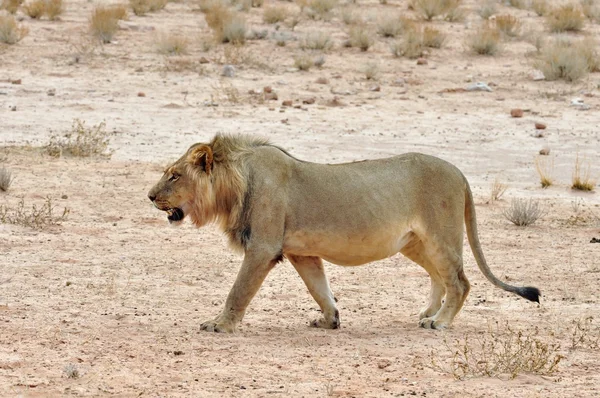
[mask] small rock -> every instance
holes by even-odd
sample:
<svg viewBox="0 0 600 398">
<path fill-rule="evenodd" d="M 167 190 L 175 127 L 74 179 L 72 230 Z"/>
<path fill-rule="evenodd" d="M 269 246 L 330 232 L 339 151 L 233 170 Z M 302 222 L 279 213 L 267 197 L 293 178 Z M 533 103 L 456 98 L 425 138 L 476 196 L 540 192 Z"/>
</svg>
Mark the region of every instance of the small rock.
<svg viewBox="0 0 600 398">
<path fill-rule="evenodd" d="M 140 73 L 144 71 L 142 67 L 139 67 L 135 69 L 135 72 Z"/>
<path fill-rule="evenodd" d="M 263 88 L 263 92 L 266 93 L 272 93 L 273 89 L 272 91 L 272 87 L 268 86 L 266 86 Z"/>
<path fill-rule="evenodd" d="M 522 118 L 523 116 L 523 110 L 518 108 L 514 108 L 516 109 L 511 109 L 510 113 L 512 118 Z"/>
<path fill-rule="evenodd" d="M 293 101 L 291 100 L 286 100 L 282 101 L 282 106 L 289 107 L 291 107 L 293 105 Z"/>
<path fill-rule="evenodd" d="M 546 156 L 550 154 L 550 149 L 548 148 L 542 148 L 539 152 L 540 155 Z"/>
<path fill-rule="evenodd" d="M 316 101 L 317 100 L 313 97 L 305 99 L 301 102 L 304 104 L 310 105 L 315 103 Z"/>
<path fill-rule="evenodd" d="M 47 91 L 47 95 L 50 96 L 55 96 L 56 92 L 56 90 L 54 89 L 50 89 Z"/>
<path fill-rule="evenodd" d="M 535 132 L 532 136 L 535 138 L 542 138 L 546 135 L 545 134 L 542 130 L 539 130 Z"/>
<path fill-rule="evenodd" d="M 482 91 L 491 92 L 493 91 L 491 87 L 487 84 L 483 82 L 478 82 L 467 86 L 466 89 L 468 91 Z"/>
<path fill-rule="evenodd" d="M 584 110 L 588 110 L 590 109 L 590 105 L 584 103 L 583 99 L 579 98 L 573 98 L 571 101 L 570 105 L 579 109 Z"/>
<path fill-rule="evenodd" d="M 533 70 L 530 74 L 531 79 L 535 81 L 538 81 L 545 80 L 545 76 L 542 71 L 538 70 Z"/>
<path fill-rule="evenodd" d="M 17 80 L 13 80 L 12 79 L 11 84 L 16 85 L 20 85 L 22 83 L 22 79 L 15 79 Z"/>
<path fill-rule="evenodd" d="M 68 199 L 68 196 L 65 194 L 64 193 L 61 197 L 61 199 Z"/>
<path fill-rule="evenodd" d="M 427 65 L 428 63 L 427 59 L 423 58 L 418 58 L 417 61 L 417 65 Z"/>
<path fill-rule="evenodd" d="M 386 359 L 383 359 L 379 361 L 378 364 L 377 363 L 379 369 L 384 369 L 388 367 L 392 364 L 390 360 Z"/>
<path fill-rule="evenodd" d="M 593 237 L 590 241 L 590 243 L 600 243 L 600 239 Z"/>
<path fill-rule="evenodd" d="M 381 91 L 381 89 L 379 85 L 375 85 L 377 86 L 373 86 L 369 88 L 370 91 L 377 92 Z"/>
<path fill-rule="evenodd" d="M 393 84 L 395 86 L 403 87 L 406 83 L 406 80 L 403 78 L 399 78 L 395 80 Z"/>
<path fill-rule="evenodd" d="M 278 100 L 278 96 L 277 94 L 273 92 L 269 92 L 264 94 L 264 99 L 267 100 Z"/>
<path fill-rule="evenodd" d="M 327 78 L 323 77 L 319 77 L 316 81 L 317 84 L 328 84 L 329 82 L 329 80 Z"/>
<path fill-rule="evenodd" d="M 545 130 L 547 128 L 546 124 L 541 123 L 537 122 L 535 124 L 535 128 L 538 130 Z"/>
<path fill-rule="evenodd" d="M 221 75 L 225 77 L 229 77 L 231 78 L 235 76 L 235 67 L 232 65 L 225 65 L 223 68 L 222 73 Z"/>
<path fill-rule="evenodd" d="M 138 92 L 137 96 L 140 97 L 144 97 L 147 95 L 143 92 Z"/>
<path fill-rule="evenodd" d="M 13 106 L 11 106 L 10 109 L 12 111 L 16 111 L 17 110 L 17 106 L 15 105 Z"/>
<path fill-rule="evenodd" d="M 208 64 L 210 62 L 207 58 L 203 57 L 202 56 L 199 60 L 199 63 L 202 64 Z"/>
</svg>

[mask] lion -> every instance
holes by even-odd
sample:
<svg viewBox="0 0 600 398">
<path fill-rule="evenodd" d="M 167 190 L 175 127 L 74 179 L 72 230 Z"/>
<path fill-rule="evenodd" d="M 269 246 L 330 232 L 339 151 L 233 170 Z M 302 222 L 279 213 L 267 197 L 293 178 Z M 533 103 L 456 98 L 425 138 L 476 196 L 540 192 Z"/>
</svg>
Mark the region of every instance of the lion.
<svg viewBox="0 0 600 398">
<path fill-rule="evenodd" d="M 442 159 L 419 153 L 408 153 L 388 158 L 341 164 L 318 164 L 297 159 L 281 148 L 264 139 L 218 134 L 211 142 L 192 145 L 182 157 L 169 166 L 148 195 L 155 207 L 166 212 L 170 223 L 179 224 L 187 217 L 198 227 L 215 222 L 227 236 L 230 245 L 244 254 L 242 265 L 221 313 L 215 318 L 201 324 L 202 331 L 233 332 L 244 317 L 247 307 L 271 269 L 285 258 L 293 265 L 322 311 L 322 317 L 309 323 L 313 327 L 335 329 L 340 327 L 340 315 L 323 266 L 323 260 L 342 266 L 357 266 L 392 256 L 399 252 L 425 269 L 432 280 L 428 304 L 419 312 L 419 325 L 424 328 L 441 329 L 449 327 L 466 299 L 471 287 L 463 269 L 463 223 L 473 253 L 480 270 L 491 283 L 504 290 L 539 303 L 540 291 L 534 287 L 518 287 L 507 284 L 495 277 L 487 265 L 478 236 L 474 202 L 469 184 L 459 169 Z"/>
</svg>

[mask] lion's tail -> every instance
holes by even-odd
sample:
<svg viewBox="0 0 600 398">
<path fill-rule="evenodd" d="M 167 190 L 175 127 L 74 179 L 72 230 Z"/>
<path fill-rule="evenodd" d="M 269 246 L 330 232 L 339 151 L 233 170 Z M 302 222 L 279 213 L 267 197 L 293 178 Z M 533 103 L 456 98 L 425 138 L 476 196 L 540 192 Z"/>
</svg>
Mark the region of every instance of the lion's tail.
<svg viewBox="0 0 600 398">
<path fill-rule="evenodd" d="M 468 183 L 465 178 L 466 185 L 465 200 L 466 198 L 465 211 L 465 221 L 468 240 L 478 266 L 481 271 L 490 282 L 496 286 L 506 291 L 514 293 L 530 301 L 539 302 L 540 290 L 534 287 L 523 287 L 513 286 L 505 283 L 494 276 L 487 264 L 478 237 L 475 209 L 472 193 Z"/>
</svg>

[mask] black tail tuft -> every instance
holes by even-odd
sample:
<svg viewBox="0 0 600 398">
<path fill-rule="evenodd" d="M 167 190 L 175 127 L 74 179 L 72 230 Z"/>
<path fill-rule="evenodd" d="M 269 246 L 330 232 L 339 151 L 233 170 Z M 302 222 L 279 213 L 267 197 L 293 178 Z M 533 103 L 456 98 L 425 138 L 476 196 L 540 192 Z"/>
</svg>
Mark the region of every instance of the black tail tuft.
<svg viewBox="0 0 600 398">
<path fill-rule="evenodd" d="M 539 303 L 539 297 L 541 294 L 538 288 L 532 287 L 521 287 L 515 292 L 519 295 L 527 300 Z"/>
</svg>

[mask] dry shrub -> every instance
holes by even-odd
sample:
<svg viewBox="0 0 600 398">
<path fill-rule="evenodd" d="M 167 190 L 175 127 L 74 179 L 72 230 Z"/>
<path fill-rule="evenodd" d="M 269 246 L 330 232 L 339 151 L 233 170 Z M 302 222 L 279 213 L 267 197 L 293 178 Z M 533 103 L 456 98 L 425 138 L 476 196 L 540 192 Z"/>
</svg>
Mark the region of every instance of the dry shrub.
<svg viewBox="0 0 600 398">
<path fill-rule="evenodd" d="M 373 32 L 367 27 L 363 25 L 359 25 L 351 27 L 349 35 L 349 42 L 350 46 L 358 48 L 362 51 L 367 51 L 374 43 Z"/>
<path fill-rule="evenodd" d="M 322 19 L 324 20 L 329 19 L 331 11 L 337 6 L 338 0 L 310 0 L 307 5 L 308 7 L 307 13 L 310 18 L 315 19 Z"/>
<path fill-rule="evenodd" d="M 268 24 L 274 24 L 279 22 L 283 22 L 288 16 L 290 11 L 286 6 L 282 5 L 273 5 L 264 8 L 263 13 L 263 21 Z"/>
<path fill-rule="evenodd" d="M 451 22 L 459 22 L 465 20 L 467 15 L 467 11 L 460 6 L 462 0 L 447 0 L 447 6 L 445 16 L 445 20 Z"/>
<path fill-rule="evenodd" d="M 10 45 L 15 44 L 28 34 L 28 29 L 18 24 L 17 23 L 13 15 L 0 15 L 0 43 L 4 43 Z"/>
<path fill-rule="evenodd" d="M 148 0 L 129 0 L 129 3 L 131 8 L 135 15 L 140 16 L 142 16 L 146 14 L 150 11 L 150 5 Z"/>
<path fill-rule="evenodd" d="M 551 32 L 557 32 L 578 31 L 582 30 L 585 23 L 585 17 L 579 7 L 573 4 L 565 4 L 552 10 L 547 14 L 546 19 Z"/>
<path fill-rule="evenodd" d="M 521 23 L 519 19 L 509 14 L 501 15 L 496 17 L 495 22 L 497 29 L 503 34 L 508 37 L 516 37 L 520 35 L 521 27 Z"/>
<path fill-rule="evenodd" d="M 378 64 L 374 62 L 371 62 L 366 64 L 363 68 L 363 73 L 365 74 L 365 78 L 368 80 L 378 80 L 379 77 L 381 72 L 380 69 L 379 64 Z"/>
<path fill-rule="evenodd" d="M 105 43 L 110 43 L 119 28 L 118 21 L 113 10 L 108 7 L 97 7 L 93 12 L 90 21 L 90 31 L 93 36 Z"/>
<path fill-rule="evenodd" d="M 577 154 L 574 171 L 572 177 L 572 189 L 584 191 L 593 191 L 595 187 L 595 181 L 592 180 L 590 176 L 590 164 L 588 163 L 586 168 L 582 175 L 582 167 L 580 159 L 578 154 Z"/>
<path fill-rule="evenodd" d="M 595 44 L 593 41 L 585 40 L 574 41 L 565 37 L 559 37 L 543 47 L 539 58 L 535 62 L 535 67 L 543 72 L 546 80 L 554 80 L 563 79 L 570 82 L 576 81 L 582 78 L 590 71 L 590 67 L 597 68 L 599 60 L 595 48 Z"/>
<path fill-rule="evenodd" d="M 530 0 L 508 0 L 509 5 L 515 8 L 519 9 L 524 10 L 528 8 L 528 1 Z"/>
<path fill-rule="evenodd" d="M 34 0 L 29 2 L 23 6 L 23 10 L 27 15 L 33 19 L 40 19 L 45 13 L 46 5 L 45 0 Z"/>
<path fill-rule="evenodd" d="M 586 60 L 587 66 L 589 72 L 600 72 L 600 56 L 598 52 L 598 44 L 593 38 L 589 38 L 582 39 L 578 44 L 579 51 Z"/>
<path fill-rule="evenodd" d="M 163 33 L 158 36 L 156 42 L 157 51 L 162 54 L 173 55 L 180 55 L 187 54 L 187 51 L 189 43 L 188 39 L 184 36 L 175 34 Z"/>
<path fill-rule="evenodd" d="M 583 14 L 589 19 L 596 22 L 600 22 L 600 5 L 598 0 L 581 0 L 580 4 L 581 4 Z"/>
<path fill-rule="evenodd" d="M 0 191 L 7 191 L 11 184 L 14 179 L 10 170 L 9 170 L 4 167 L 3 167 L 1 168 L 0 169 Z"/>
<path fill-rule="evenodd" d="M 45 147 L 45 152 L 51 156 L 55 157 L 59 157 L 66 154 L 77 157 L 104 156 L 110 156 L 112 152 L 108 150 L 109 138 L 109 133 L 106 131 L 104 122 L 89 128 L 85 127 L 85 122 L 75 118 L 71 131 L 59 137 L 55 135 L 51 136 L 49 143 Z"/>
<path fill-rule="evenodd" d="M 412 0 L 410 4 L 420 17 L 429 21 L 438 16 L 445 15 L 446 19 L 452 22 L 464 19 L 465 13 L 460 7 L 461 0 Z"/>
<path fill-rule="evenodd" d="M 435 48 L 441 48 L 446 39 L 446 35 L 437 29 L 432 27 L 428 26 L 423 29 L 422 38 L 423 45 L 426 47 Z"/>
<path fill-rule="evenodd" d="M 540 375 L 551 375 L 558 371 L 558 365 L 564 357 L 560 353 L 560 344 L 556 342 L 546 342 L 539 335 L 537 328 L 532 331 L 513 330 L 507 323 L 502 331 L 498 325 L 494 331 L 491 327 L 487 334 L 474 337 L 467 335 L 462 339 L 456 339 L 452 345 L 444 338 L 444 342 L 448 351 L 452 356 L 448 364 L 438 362 L 439 351 L 431 351 L 430 357 L 433 368 L 444 373 L 448 373 L 458 380 L 462 380 L 472 377 L 496 377 L 502 375 L 507 375 L 512 379 L 523 373 L 528 373 Z"/>
<path fill-rule="evenodd" d="M 362 14 L 358 12 L 355 8 L 349 7 L 344 7 L 340 12 L 340 17 L 344 24 L 348 25 L 352 25 L 363 24 L 364 22 Z"/>
<path fill-rule="evenodd" d="M 482 18 L 487 20 L 488 19 L 497 12 L 497 8 L 496 1 L 492 0 L 487 0 L 483 2 L 483 3 L 480 7 L 477 12 Z"/>
<path fill-rule="evenodd" d="M 149 11 L 152 12 L 158 11 L 164 9 L 168 3 L 169 0 L 148 0 L 149 7 Z"/>
<path fill-rule="evenodd" d="M 294 57 L 294 66 L 300 70 L 303 71 L 308 71 L 314 64 L 314 62 L 312 58 L 307 54 L 303 53 L 299 55 Z"/>
<path fill-rule="evenodd" d="M 600 328 L 598 325 L 594 325 L 594 319 L 591 315 L 587 317 L 573 322 L 573 330 L 571 336 L 571 349 L 585 348 L 593 350 L 598 350 L 600 347 Z"/>
<path fill-rule="evenodd" d="M 52 20 L 56 20 L 64 11 L 64 5 L 62 0 L 45 0 L 45 12 L 49 19 Z"/>
<path fill-rule="evenodd" d="M 377 33 L 384 37 L 396 37 L 401 35 L 405 28 L 405 20 L 402 16 L 395 14 L 391 13 L 387 13 L 379 17 L 377 24 Z"/>
<path fill-rule="evenodd" d="M 326 32 L 322 31 L 311 31 L 301 40 L 300 45 L 300 49 L 321 50 L 325 51 L 330 49 L 333 45 L 330 34 Z"/>
<path fill-rule="evenodd" d="M 538 201 L 522 199 L 512 199 L 510 207 L 506 209 L 502 212 L 503 216 L 517 226 L 527 226 L 535 222 L 544 215 L 544 212 Z"/>
<path fill-rule="evenodd" d="M 118 20 L 127 20 L 128 17 L 127 12 L 127 8 L 125 5 L 121 4 L 115 4 L 105 7 L 105 8 L 108 13 L 111 13 L 114 18 Z"/>
<path fill-rule="evenodd" d="M 532 0 L 531 5 L 531 9 L 539 16 L 545 16 L 548 11 L 548 5 L 546 0 Z"/>
<path fill-rule="evenodd" d="M 205 18 L 208 25 L 213 31 L 217 42 L 239 44 L 245 43 L 246 38 L 247 26 L 244 17 L 229 8 L 221 2 L 211 4 L 213 5 L 205 10 Z"/>
<path fill-rule="evenodd" d="M 412 59 L 418 58 L 422 56 L 424 51 L 424 46 L 423 35 L 421 31 L 417 29 L 408 29 L 405 33 L 402 39 L 393 43 L 390 48 L 393 55 L 397 57 L 403 56 Z"/>
<path fill-rule="evenodd" d="M 481 26 L 472 34 L 467 37 L 467 46 L 476 53 L 482 55 L 494 55 L 499 51 L 500 45 L 500 32 L 493 26 L 486 23 Z"/>
<path fill-rule="evenodd" d="M 23 2 L 25 0 L 3 0 L 0 4 L 0 10 L 5 10 L 11 14 L 15 14 Z"/>
<path fill-rule="evenodd" d="M 552 185 L 553 181 L 551 175 L 553 170 L 554 164 L 553 160 L 548 160 L 548 158 L 544 156 L 537 156 L 535 162 L 536 170 L 539 176 L 542 188 L 546 188 Z"/>
<path fill-rule="evenodd" d="M 508 185 L 501 182 L 497 179 L 496 179 L 492 185 L 491 190 L 490 201 L 493 202 L 499 200 L 504 194 L 508 188 Z"/>
<path fill-rule="evenodd" d="M 45 227 L 59 225 L 66 219 L 70 211 L 66 206 L 60 215 L 55 215 L 55 207 L 49 195 L 41 207 L 32 204 L 31 211 L 25 207 L 24 198 L 22 198 L 14 208 L 7 205 L 0 205 L 0 223 L 19 225 L 36 229 L 42 229 Z"/>
</svg>

